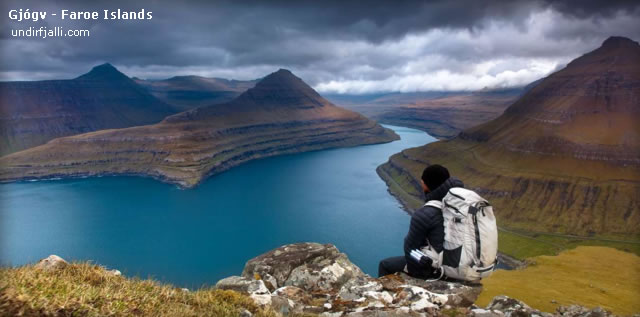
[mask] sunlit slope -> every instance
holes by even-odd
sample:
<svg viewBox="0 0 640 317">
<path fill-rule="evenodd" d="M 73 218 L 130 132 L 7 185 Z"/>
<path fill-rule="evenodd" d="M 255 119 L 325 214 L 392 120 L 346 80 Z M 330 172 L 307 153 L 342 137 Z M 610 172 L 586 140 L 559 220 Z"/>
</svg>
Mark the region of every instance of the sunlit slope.
<svg viewBox="0 0 640 317">
<path fill-rule="evenodd" d="M 532 263 L 525 269 L 509 271 L 501 270 L 496 271 L 488 278 L 482 281 L 483 291 L 475 303 L 482 307 L 486 306 L 494 296 L 505 295 L 522 300 L 529 305 L 546 312 L 554 312 L 559 305 L 566 306 L 576 304 L 592 308 L 598 306 L 602 307 L 619 315 L 630 315 L 640 312 L 640 302 L 638 298 L 640 291 L 640 259 L 637 255 L 620 251 L 615 249 L 602 247 L 582 247 L 563 252 L 557 256 L 540 256 L 531 259 Z"/>
</svg>

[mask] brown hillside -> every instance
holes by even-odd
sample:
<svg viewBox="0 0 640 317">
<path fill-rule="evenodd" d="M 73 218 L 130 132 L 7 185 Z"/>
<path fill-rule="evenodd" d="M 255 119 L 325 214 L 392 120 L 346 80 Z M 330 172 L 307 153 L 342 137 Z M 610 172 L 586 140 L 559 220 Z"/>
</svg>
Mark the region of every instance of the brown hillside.
<svg viewBox="0 0 640 317">
<path fill-rule="evenodd" d="M 76 136 L 56 139 L 44 145 L 0 158 L 0 182 L 25 179 L 113 174 L 132 174 L 149 176 L 186 187 L 194 186 L 207 176 L 256 158 L 335 147 L 387 142 L 399 138 L 393 132 L 357 113 L 337 107 L 327 101 L 300 79 L 287 70 L 280 70 L 266 77 L 250 89 L 229 103 L 200 108 L 170 116 L 158 124 L 124 129 L 99 131 Z"/>
<path fill-rule="evenodd" d="M 94 67 L 88 74 L 69 80 L 26 81 L 22 82 L 0 82 L 0 156 L 43 144 L 54 138 L 112 128 L 120 128 L 157 123 L 167 116 L 178 112 L 175 108 L 159 100 L 108 63 Z"/>
<path fill-rule="evenodd" d="M 246 81 L 230 80 L 219 78 L 210 78 L 198 76 L 177 76 L 163 80 L 147 80 L 135 79 L 136 83 L 146 88 L 153 95 L 159 99 L 183 111 L 199 107 L 225 103 L 234 99 L 242 93 L 256 84 L 257 80 Z"/>
<path fill-rule="evenodd" d="M 404 151 L 395 155 L 380 169 L 404 183 L 404 190 L 415 197 L 419 197 L 414 176 L 428 163 L 442 163 L 495 204 L 499 220 L 504 225 L 525 229 L 578 233 L 640 233 L 640 47 L 638 43 L 625 38 L 613 37 L 605 41 L 601 47 L 576 59 L 562 70 L 550 75 L 506 110 L 503 115 L 487 123 L 464 131 L 458 138 Z"/>
</svg>

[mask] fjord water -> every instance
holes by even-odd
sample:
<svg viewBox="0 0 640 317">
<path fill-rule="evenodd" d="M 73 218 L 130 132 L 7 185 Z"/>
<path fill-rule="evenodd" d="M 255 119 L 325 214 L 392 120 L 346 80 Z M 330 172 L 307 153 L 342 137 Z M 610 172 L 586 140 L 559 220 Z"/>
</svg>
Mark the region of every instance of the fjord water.
<svg viewBox="0 0 640 317">
<path fill-rule="evenodd" d="M 376 173 L 375 168 L 386 161 L 389 156 L 404 149 L 435 141 L 433 137 L 415 129 L 387 126 L 400 135 L 402 139 L 391 143 L 327 150 L 275 157 L 250 162 L 210 178 L 195 189 L 184 190 L 151 179 L 136 177 L 109 177 L 0 184 L 0 265 L 20 265 L 36 261 L 51 254 L 56 254 L 68 260 L 90 261 L 122 271 L 127 276 L 149 277 L 191 288 L 213 284 L 221 278 L 240 274 L 246 261 L 264 252 L 284 244 L 309 241 L 334 244 L 368 274 L 376 275 L 378 261 L 385 257 L 402 254 L 403 239 L 408 229 L 409 216 L 388 192 L 386 186 Z"/>
</svg>

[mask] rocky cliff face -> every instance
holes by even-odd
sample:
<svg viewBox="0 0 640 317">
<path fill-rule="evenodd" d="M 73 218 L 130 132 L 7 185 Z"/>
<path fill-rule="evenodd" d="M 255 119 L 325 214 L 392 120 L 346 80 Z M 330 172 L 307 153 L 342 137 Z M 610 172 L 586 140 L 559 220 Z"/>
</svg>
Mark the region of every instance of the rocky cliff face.
<svg viewBox="0 0 640 317">
<path fill-rule="evenodd" d="M 361 115 L 335 106 L 323 98 L 300 79 L 287 70 L 280 70 L 266 77 L 255 86 L 227 104 L 198 108 L 168 117 L 159 124 L 122 129 L 106 130 L 53 140 L 47 144 L 0 158 L 0 181 L 57 177 L 68 177 L 113 174 L 128 174 L 149 176 L 185 187 L 192 187 L 208 176 L 253 159 L 283 154 L 338 147 L 387 142 L 399 138 L 394 133 Z"/>
<path fill-rule="evenodd" d="M 168 116 L 177 112 L 174 108 L 152 96 L 147 91 L 109 64 L 94 67 L 89 73 L 74 79 L 25 82 L 0 82 L 0 133 L 4 136 L 0 140 L 0 156 L 42 144 L 55 138 L 111 128 L 121 128 L 156 123 Z"/>
<path fill-rule="evenodd" d="M 640 45 L 628 39 L 614 37 L 605 41 L 601 47 L 573 61 L 565 68 L 544 79 L 505 111 L 503 115 L 487 123 L 464 131 L 454 140 L 434 143 L 418 148 L 406 150 L 393 156 L 379 171 L 399 197 L 407 204 L 415 206 L 422 199 L 417 179 L 425 165 L 435 163 L 445 165 L 468 185 L 490 200 L 494 204 L 499 222 L 514 228 L 582 234 L 610 233 L 625 234 L 640 232 L 640 78 Z"/>
</svg>

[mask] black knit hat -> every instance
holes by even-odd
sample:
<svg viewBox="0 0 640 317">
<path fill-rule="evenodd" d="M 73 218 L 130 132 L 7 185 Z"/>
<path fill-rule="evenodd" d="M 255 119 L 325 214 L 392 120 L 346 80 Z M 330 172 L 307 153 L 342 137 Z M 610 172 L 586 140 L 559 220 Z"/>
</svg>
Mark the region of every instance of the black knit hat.
<svg viewBox="0 0 640 317">
<path fill-rule="evenodd" d="M 426 167 L 423 172 L 421 177 L 423 181 L 432 192 L 434 190 L 446 181 L 450 176 L 449 171 L 444 167 L 440 165 L 434 164 Z"/>
</svg>

